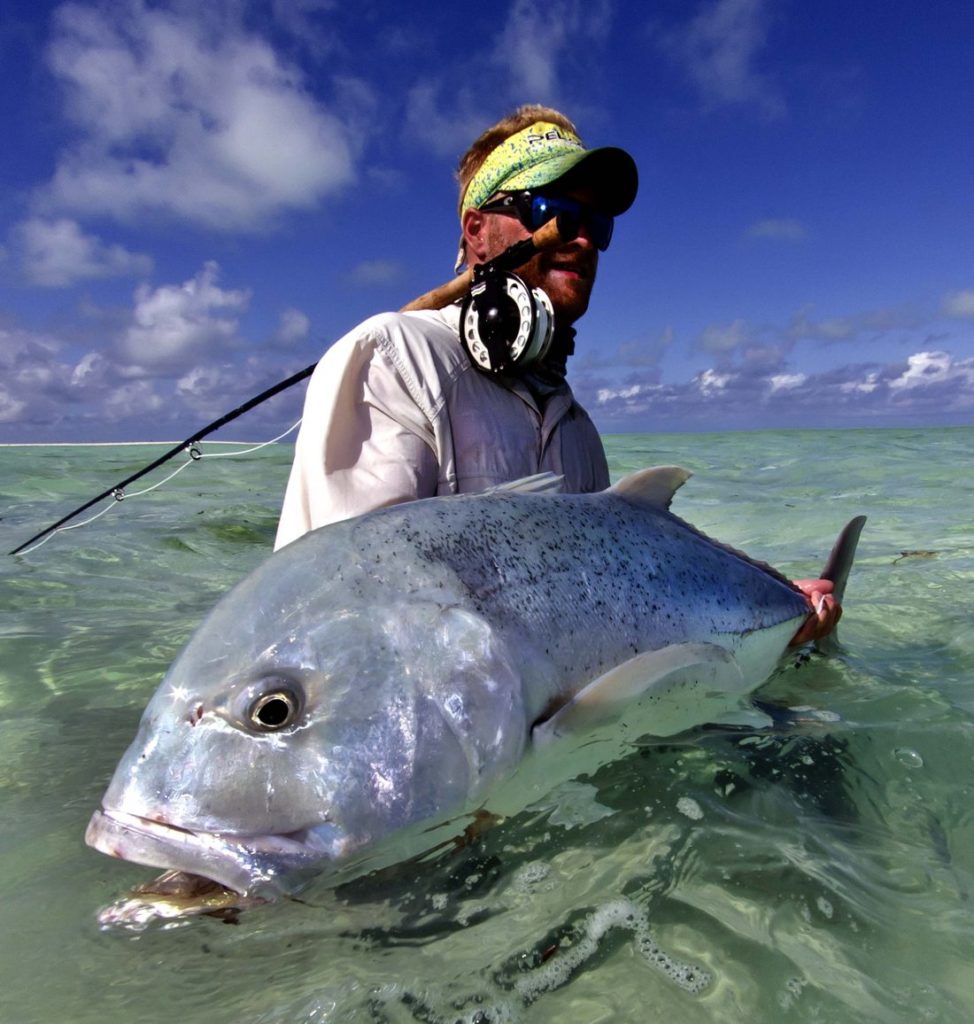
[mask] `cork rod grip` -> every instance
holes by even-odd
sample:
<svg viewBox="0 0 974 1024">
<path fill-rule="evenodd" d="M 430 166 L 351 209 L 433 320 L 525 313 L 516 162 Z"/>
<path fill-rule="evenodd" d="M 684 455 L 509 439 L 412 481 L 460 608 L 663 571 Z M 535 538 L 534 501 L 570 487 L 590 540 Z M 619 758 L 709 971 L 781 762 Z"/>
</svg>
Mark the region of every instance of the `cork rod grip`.
<svg viewBox="0 0 974 1024">
<path fill-rule="evenodd" d="M 433 309 L 440 309 L 460 299 L 469 291 L 473 281 L 473 269 L 467 269 L 464 273 L 445 283 L 421 295 L 402 307 L 400 312 Z M 512 270 L 526 262 L 538 252 L 557 247 L 570 241 L 577 235 L 578 225 L 560 215 L 542 225 L 529 239 L 528 251 L 520 262 L 515 265 Z"/>
</svg>

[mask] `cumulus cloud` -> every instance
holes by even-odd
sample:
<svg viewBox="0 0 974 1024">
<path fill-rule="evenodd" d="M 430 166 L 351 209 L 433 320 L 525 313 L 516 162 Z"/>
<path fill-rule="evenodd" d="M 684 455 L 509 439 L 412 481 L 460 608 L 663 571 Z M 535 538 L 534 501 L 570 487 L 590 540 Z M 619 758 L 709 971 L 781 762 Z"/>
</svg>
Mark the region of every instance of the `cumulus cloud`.
<svg viewBox="0 0 974 1024">
<path fill-rule="evenodd" d="M 0 441 L 89 441 L 116 438 L 167 439 L 188 434 L 190 425 L 196 427 L 260 391 L 275 379 L 266 352 L 235 348 L 230 354 L 188 350 L 181 365 L 134 366 L 117 347 L 82 349 L 77 342 L 18 328 L 0 328 Z M 292 423 L 301 406 L 294 392 L 283 404 L 271 402 L 248 415 L 245 430 L 272 433 L 284 418 Z"/>
<path fill-rule="evenodd" d="M 809 307 L 797 311 L 783 332 L 783 337 L 790 343 L 806 340 L 811 340 L 826 343 L 843 343 L 871 335 L 877 338 L 893 330 L 918 328 L 925 319 L 914 310 L 892 308 L 869 310 L 845 316 L 829 317 L 815 320 L 811 316 Z"/>
<path fill-rule="evenodd" d="M 736 375 L 728 373 L 721 373 L 713 368 L 708 368 L 696 377 L 691 383 L 697 387 L 702 395 L 708 397 L 725 391 L 729 383 L 733 381 Z"/>
<path fill-rule="evenodd" d="M 388 285 L 398 283 L 404 277 L 405 269 L 403 265 L 396 261 L 381 259 L 374 259 L 360 262 L 351 268 L 345 276 L 345 280 L 350 284 L 360 287 L 370 287 Z"/>
<path fill-rule="evenodd" d="M 23 400 L 12 395 L 6 386 L 0 384 L 0 423 L 9 423 L 18 421 L 26 408 L 26 402 Z"/>
<path fill-rule="evenodd" d="M 808 380 L 807 375 L 800 373 L 793 373 L 789 374 L 776 374 L 769 377 L 768 380 L 769 389 L 771 394 L 784 391 L 792 391 L 801 387 Z"/>
<path fill-rule="evenodd" d="M 232 15 L 234 6 L 193 14 L 131 2 L 92 7 L 68 4 L 57 10 L 47 62 L 64 87 L 68 113 L 78 131 L 78 141 L 62 153 L 54 176 L 40 198 L 49 205 L 79 213 L 131 217 L 149 212 L 161 212 L 220 229 L 253 229 L 283 210 L 306 208 L 353 180 L 356 145 L 351 127 L 314 100 L 296 66 L 284 62 L 265 39 L 247 33 Z"/>
<path fill-rule="evenodd" d="M 441 80 L 427 80 L 414 84 L 407 92 L 405 123 L 409 140 L 421 143 L 438 156 L 456 158 L 484 128 L 489 120 L 483 100 L 478 91 L 466 87 L 448 88 Z"/>
<path fill-rule="evenodd" d="M 870 370 L 856 376 L 852 379 L 839 384 L 840 393 L 852 395 L 857 393 L 866 394 L 871 394 L 880 386 L 879 375 L 878 371 Z"/>
<path fill-rule="evenodd" d="M 82 280 L 118 276 L 138 276 L 150 273 L 154 262 L 148 255 L 133 253 L 118 244 L 106 244 L 93 235 L 84 233 L 76 221 L 63 217 L 54 219 L 32 218 L 19 225 L 13 232 L 20 255 L 23 272 L 29 283 L 47 287 L 65 287 Z"/>
<path fill-rule="evenodd" d="M 941 309 L 946 316 L 957 318 L 974 318 L 974 288 L 951 293 L 946 296 Z"/>
<path fill-rule="evenodd" d="M 753 238 L 759 238 L 789 241 L 800 241 L 806 237 L 806 231 L 804 226 L 799 220 L 791 218 L 781 218 L 779 219 L 767 219 L 759 221 L 749 226 L 746 230 L 746 236 Z"/>
<path fill-rule="evenodd" d="M 732 351 L 741 347 L 750 341 L 751 337 L 744 319 L 737 319 L 726 325 L 710 325 L 701 334 L 698 340 L 698 347 L 705 352 L 716 353 L 723 353 Z"/>
<path fill-rule="evenodd" d="M 966 386 L 968 401 L 974 399 L 974 359 L 958 361 L 951 354 L 941 351 L 926 351 L 913 354 L 908 359 L 906 368 L 899 376 L 889 381 L 890 391 L 902 393 L 919 389 L 939 388 L 945 385 L 952 386 L 959 383 Z"/>
<path fill-rule="evenodd" d="M 158 413 L 166 407 L 166 402 L 151 382 L 143 380 L 122 382 L 107 392 L 99 410 L 100 415 L 107 420 L 124 420 L 136 418 L 144 422 L 153 415 Z"/>
<path fill-rule="evenodd" d="M 321 15 L 336 10 L 338 0 L 271 0 L 271 8 L 275 23 L 289 33 L 293 40 L 318 54 L 330 52 L 334 47 L 333 41 L 322 21 Z"/>
<path fill-rule="evenodd" d="M 274 341 L 283 345 L 288 346 L 303 340 L 308 336 L 311 323 L 309 317 L 302 311 L 294 308 L 290 308 L 283 311 L 280 316 L 278 326 L 274 335 Z"/>
<path fill-rule="evenodd" d="M 251 368 L 245 360 L 242 366 L 224 363 L 208 363 L 194 366 L 176 381 L 173 396 L 180 408 L 191 413 L 193 417 L 209 419 L 229 408 L 226 396 L 240 392 L 241 384 L 246 381 L 245 388 L 254 391 Z"/>
<path fill-rule="evenodd" d="M 641 336 L 621 342 L 615 348 L 593 349 L 581 347 L 574 357 L 572 363 L 573 372 L 590 374 L 608 369 L 616 371 L 628 369 L 638 370 L 643 383 L 659 374 L 660 363 L 666 353 L 673 345 L 675 334 L 672 326 L 667 325 L 658 334 Z"/>
<path fill-rule="evenodd" d="M 265 390 L 268 385 L 277 382 L 283 375 L 269 363 L 265 352 L 236 353 L 234 359 L 204 362 L 193 366 L 177 379 L 172 390 L 173 406 L 180 411 L 183 420 L 207 421 Z M 260 437 L 266 423 L 271 425 L 266 436 L 271 436 L 279 421 L 276 416 L 283 415 L 290 423 L 300 416 L 301 391 L 295 390 L 282 400 L 276 399 L 257 407 L 239 422 L 237 429 L 242 430 L 245 436 Z M 281 414 L 282 401 L 286 411 Z"/>
<path fill-rule="evenodd" d="M 605 39 L 611 24 L 611 5 L 605 0 L 566 0 L 556 5 L 535 0 L 514 0 L 493 52 L 493 60 L 504 72 L 509 81 L 511 94 L 531 97 L 534 102 L 556 103 L 561 99 L 564 66 L 575 53 L 577 40 L 584 39 L 589 48 Z"/>
<path fill-rule="evenodd" d="M 120 342 L 121 353 L 131 362 L 142 367 L 173 366 L 188 357 L 195 361 L 204 355 L 211 355 L 237 336 L 239 324 L 238 314 L 244 312 L 249 304 L 250 292 L 245 290 L 224 290 L 218 286 L 219 267 L 211 260 L 194 277 L 180 285 L 165 285 L 154 288 L 143 284 L 136 290 L 132 322 Z"/>
<path fill-rule="evenodd" d="M 18 328 L 0 328 L 0 424 L 34 423 L 57 415 L 69 399 L 71 366 L 63 357 L 64 345 L 55 337 Z"/>
<path fill-rule="evenodd" d="M 408 93 L 406 123 L 409 137 L 428 145 L 437 155 L 455 157 L 499 115 L 498 104 L 511 108 L 526 102 L 542 103 L 559 108 L 569 108 L 577 115 L 593 108 L 593 87 L 603 70 L 604 47 L 614 18 L 612 0 L 561 0 L 556 6 L 541 0 L 514 0 L 491 48 L 481 54 L 466 47 L 453 64 L 413 85 Z M 473 82 L 473 86 L 456 83 Z"/>
<path fill-rule="evenodd" d="M 682 69 L 697 90 L 705 106 L 711 108 L 732 105 L 753 105 L 768 117 L 778 117 L 785 112 L 785 103 L 776 84 L 758 69 L 758 56 L 767 43 L 771 22 L 768 0 L 710 0 L 684 25 L 660 33 L 659 42 L 662 48 Z"/>
<path fill-rule="evenodd" d="M 770 373 L 761 366 L 744 363 L 735 367 L 711 367 L 683 383 L 645 383 L 631 379 L 620 387 L 584 382 L 576 390 L 602 429 L 625 430 L 668 429 L 729 429 L 756 426 L 858 426 L 967 421 L 974 410 L 974 358 L 961 358 L 943 351 L 920 351 L 903 361 L 884 364 L 851 364 L 815 374 L 782 371 Z"/>
</svg>

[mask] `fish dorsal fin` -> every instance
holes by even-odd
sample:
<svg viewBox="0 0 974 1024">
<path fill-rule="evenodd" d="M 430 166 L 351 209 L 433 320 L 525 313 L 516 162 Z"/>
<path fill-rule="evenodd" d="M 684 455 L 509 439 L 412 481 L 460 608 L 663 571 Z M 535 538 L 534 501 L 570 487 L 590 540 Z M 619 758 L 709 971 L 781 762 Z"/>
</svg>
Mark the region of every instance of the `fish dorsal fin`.
<svg viewBox="0 0 974 1024">
<path fill-rule="evenodd" d="M 484 494 L 505 493 L 559 494 L 564 493 L 564 476 L 547 471 L 488 488 Z"/>
<path fill-rule="evenodd" d="M 621 479 L 610 489 L 613 493 L 634 503 L 664 509 L 668 509 L 675 493 L 693 473 L 677 466 L 658 466 L 632 472 Z"/>
</svg>

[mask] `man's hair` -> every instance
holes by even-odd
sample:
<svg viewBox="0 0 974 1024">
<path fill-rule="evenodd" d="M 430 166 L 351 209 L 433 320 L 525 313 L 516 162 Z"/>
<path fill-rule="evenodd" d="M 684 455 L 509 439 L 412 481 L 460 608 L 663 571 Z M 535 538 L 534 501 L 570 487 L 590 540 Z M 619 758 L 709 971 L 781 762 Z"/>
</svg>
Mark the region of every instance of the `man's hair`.
<svg viewBox="0 0 974 1024">
<path fill-rule="evenodd" d="M 512 113 L 482 133 L 473 143 L 461 159 L 456 172 L 459 183 L 459 197 L 461 202 L 469 184 L 489 154 L 506 139 L 520 131 L 539 121 L 549 122 L 576 135 L 579 134 L 574 125 L 566 116 L 551 108 L 536 104 L 527 104 L 519 107 Z"/>
</svg>

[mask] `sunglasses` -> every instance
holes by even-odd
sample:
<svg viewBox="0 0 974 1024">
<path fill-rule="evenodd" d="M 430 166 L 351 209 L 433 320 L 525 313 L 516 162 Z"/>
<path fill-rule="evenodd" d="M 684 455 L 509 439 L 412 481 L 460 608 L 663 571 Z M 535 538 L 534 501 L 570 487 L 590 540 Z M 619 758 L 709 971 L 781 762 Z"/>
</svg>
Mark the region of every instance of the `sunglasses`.
<svg viewBox="0 0 974 1024">
<path fill-rule="evenodd" d="M 561 213 L 566 213 L 586 226 L 593 243 L 600 252 L 608 248 L 613 233 L 614 217 L 596 210 L 593 206 L 569 197 L 545 195 L 529 191 L 503 193 L 480 208 L 482 212 L 491 212 L 517 217 L 527 230 L 533 232 Z"/>
</svg>

